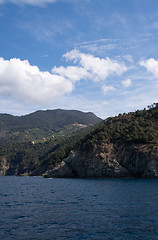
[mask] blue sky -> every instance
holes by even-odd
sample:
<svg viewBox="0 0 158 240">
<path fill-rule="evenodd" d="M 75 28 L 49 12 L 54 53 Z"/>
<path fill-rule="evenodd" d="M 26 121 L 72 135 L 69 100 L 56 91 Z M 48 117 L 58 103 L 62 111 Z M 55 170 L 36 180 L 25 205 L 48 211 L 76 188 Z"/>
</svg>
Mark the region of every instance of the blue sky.
<svg viewBox="0 0 158 240">
<path fill-rule="evenodd" d="M 90 111 L 103 118 L 110 116 L 114 116 L 120 113 L 132 111 L 143 108 L 153 103 L 158 101 L 158 0 L 94 0 L 0 0 L 0 112 L 16 115 L 23 115 L 41 109 L 54 109 L 58 108 L 67 109 L 75 109 L 87 112 Z"/>
</svg>

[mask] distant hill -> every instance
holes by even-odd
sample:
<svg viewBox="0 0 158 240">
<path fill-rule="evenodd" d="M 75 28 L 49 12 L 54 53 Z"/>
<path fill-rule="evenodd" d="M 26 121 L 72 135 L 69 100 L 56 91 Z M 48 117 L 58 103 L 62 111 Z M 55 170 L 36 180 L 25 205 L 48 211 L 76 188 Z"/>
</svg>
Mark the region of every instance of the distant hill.
<svg viewBox="0 0 158 240">
<path fill-rule="evenodd" d="M 30 141 L 35 139 L 39 139 L 48 137 L 52 135 L 52 131 L 58 131 L 70 125 L 75 124 L 82 124 L 87 126 L 91 126 L 98 123 L 102 120 L 94 114 L 90 112 L 86 113 L 80 111 L 74 110 L 66 110 L 59 109 L 55 110 L 37 111 L 36 112 L 23 116 L 17 117 L 19 116 L 14 116 L 7 114 L 0 114 L 0 143 L 5 142 L 26 141 Z"/>
</svg>

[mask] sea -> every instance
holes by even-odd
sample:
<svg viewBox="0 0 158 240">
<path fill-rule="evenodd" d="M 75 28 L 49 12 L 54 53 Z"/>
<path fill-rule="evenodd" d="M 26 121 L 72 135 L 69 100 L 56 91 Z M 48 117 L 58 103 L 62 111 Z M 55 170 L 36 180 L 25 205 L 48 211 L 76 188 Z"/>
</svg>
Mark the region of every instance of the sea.
<svg viewBox="0 0 158 240">
<path fill-rule="evenodd" d="M 5 240 L 85 240 L 158 240 L 158 180 L 150 179 L 46 179 L 42 177 L 28 177 L 0 176 L 0 239 Z"/>
</svg>

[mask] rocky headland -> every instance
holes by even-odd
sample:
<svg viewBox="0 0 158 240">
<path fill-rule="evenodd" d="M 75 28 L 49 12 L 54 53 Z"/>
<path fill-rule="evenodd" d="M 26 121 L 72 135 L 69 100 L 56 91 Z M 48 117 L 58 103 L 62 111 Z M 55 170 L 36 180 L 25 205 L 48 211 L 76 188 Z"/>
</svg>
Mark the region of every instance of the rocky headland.
<svg viewBox="0 0 158 240">
<path fill-rule="evenodd" d="M 72 151 L 68 158 L 64 160 L 50 171 L 44 174 L 45 177 L 60 178 L 78 177 L 81 178 L 143 178 L 158 178 L 158 146 L 138 145 L 134 145 L 134 144 L 126 146 L 124 145 L 117 146 L 113 144 L 106 144 L 98 147 L 96 146 L 89 151 Z"/>
<path fill-rule="evenodd" d="M 60 141 L 52 140 L 43 144 L 27 145 L 15 146 L 7 146 L 5 152 L 1 147 L 0 168 L 1 175 L 23 175 L 33 176 L 38 175 L 50 178 L 158 178 L 158 104 L 153 104 L 146 109 L 119 115 L 101 122 L 87 132 L 78 133 L 70 137 L 64 138 Z"/>
</svg>

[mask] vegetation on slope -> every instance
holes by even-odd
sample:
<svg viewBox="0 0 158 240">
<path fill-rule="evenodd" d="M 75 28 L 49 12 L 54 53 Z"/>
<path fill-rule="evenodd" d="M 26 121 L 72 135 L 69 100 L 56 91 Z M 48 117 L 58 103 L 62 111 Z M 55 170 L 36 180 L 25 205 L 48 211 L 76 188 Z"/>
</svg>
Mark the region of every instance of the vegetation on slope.
<svg viewBox="0 0 158 240">
<path fill-rule="evenodd" d="M 66 127 L 76 123 L 85 125 L 90 126 L 96 124 L 102 120 L 96 116 L 92 113 L 84 113 L 80 111 L 72 110 L 64 110 L 58 109 L 56 110 L 38 111 L 24 116 L 18 117 L 7 114 L 0 114 L 0 144 L 5 144 L 9 142 L 25 142 L 37 140 L 41 140 L 44 138 L 49 138 L 53 135 L 62 130 L 69 132 L 79 131 L 78 130 L 79 127 L 74 127 L 74 129 L 70 129 L 66 130 Z"/>
<path fill-rule="evenodd" d="M 158 145 L 158 104 L 154 104 L 147 107 L 150 109 L 139 110 L 125 114 L 120 114 L 116 117 L 110 118 L 100 123 L 86 135 L 75 141 L 71 141 L 71 144 L 67 144 L 57 150 L 58 151 L 52 154 L 49 159 L 47 159 L 44 161 L 48 163 L 52 163 L 57 160 L 59 162 L 66 158 L 69 154 L 71 150 L 77 149 L 83 151 L 92 151 L 94 147 L 98 147 L 103 144 L 109 144 L 114 143 L 112 144 L 118 145 L 125 144 L 123 145 L 139 144 Z"/>
<path fill-rule="evenodd" d="M 54 137 L 46 139 L 42 141 L 30 142 L 14 142 L 6 144 L 0 145 L 0 166 L 1 174 L 6 175 L 19 175 L 23 174 L 26 175 L 31 174 L 36 175 L 40 175 L 50 168 L 54 167 L 55 164 L 59 163 L 62 159 L 68 155 L 73 145 L 73 143 L 77 141 L 89 132 L 91 128 L 85 128 L 81 129 L 80 127 L 76 126 L 68 126 L 63 129 L 54 133 Z M 5 168 L 5 171 L 1 170 Z"/>
<path fill-rule="evenodd" d="M 94 128 L 90 129 L 86 129 L 76 134 L 71 134 L 69 137 L 68 134 L 63 137 L 59 137 L 60 133 L 55 139 L 51 139 L 43 143 L 34 144 L 26 143 L 10 145 L 6 146 L 0 149 L 1 154 L 0 159 L 6 158 L 10 163 L 11 168 L 9 169 L 7 174 L 24 174 L 28 172 L 28 174 L 37 175 L 43 174 L 44 172 L 48 171 L 63 160 L 68 157 L 72 149 L 73 150 L 78 149 L 82 151 L 92 151 L 94 146 L 98 147 L 103 144 L 112 144 L 118 145 L 125 144 L 123 145 L 140 144 L 146 144 L 152 146 L 156 146 L 158 143 L 158 104 L 152 104 L 154 105 L 148 106 L 148 110 L 139 110 L 125 114 L 120 114 L 114 118 L 110 118 L 100 123 Z"/>
<path fill-rule="evenodd" d="M 149 110 L 143 109 L 145 110 L 138 110 L 135 112 L 131 112 L 127 114 L 120 114 L 116 117 L 107 119 L 101 126 L 97 128 L 86 136 L 81 142 L 80 147 L 89 148 L 95 144 L 101 144 L 102 142 L 107 143 L 113 143 L 122 144 L 120 143 L 131 144 L 133 143 L 138 144 L 158 144 L 158 104 L 154 104 L 150 106 L 148 106 Z"/>
</svg>

